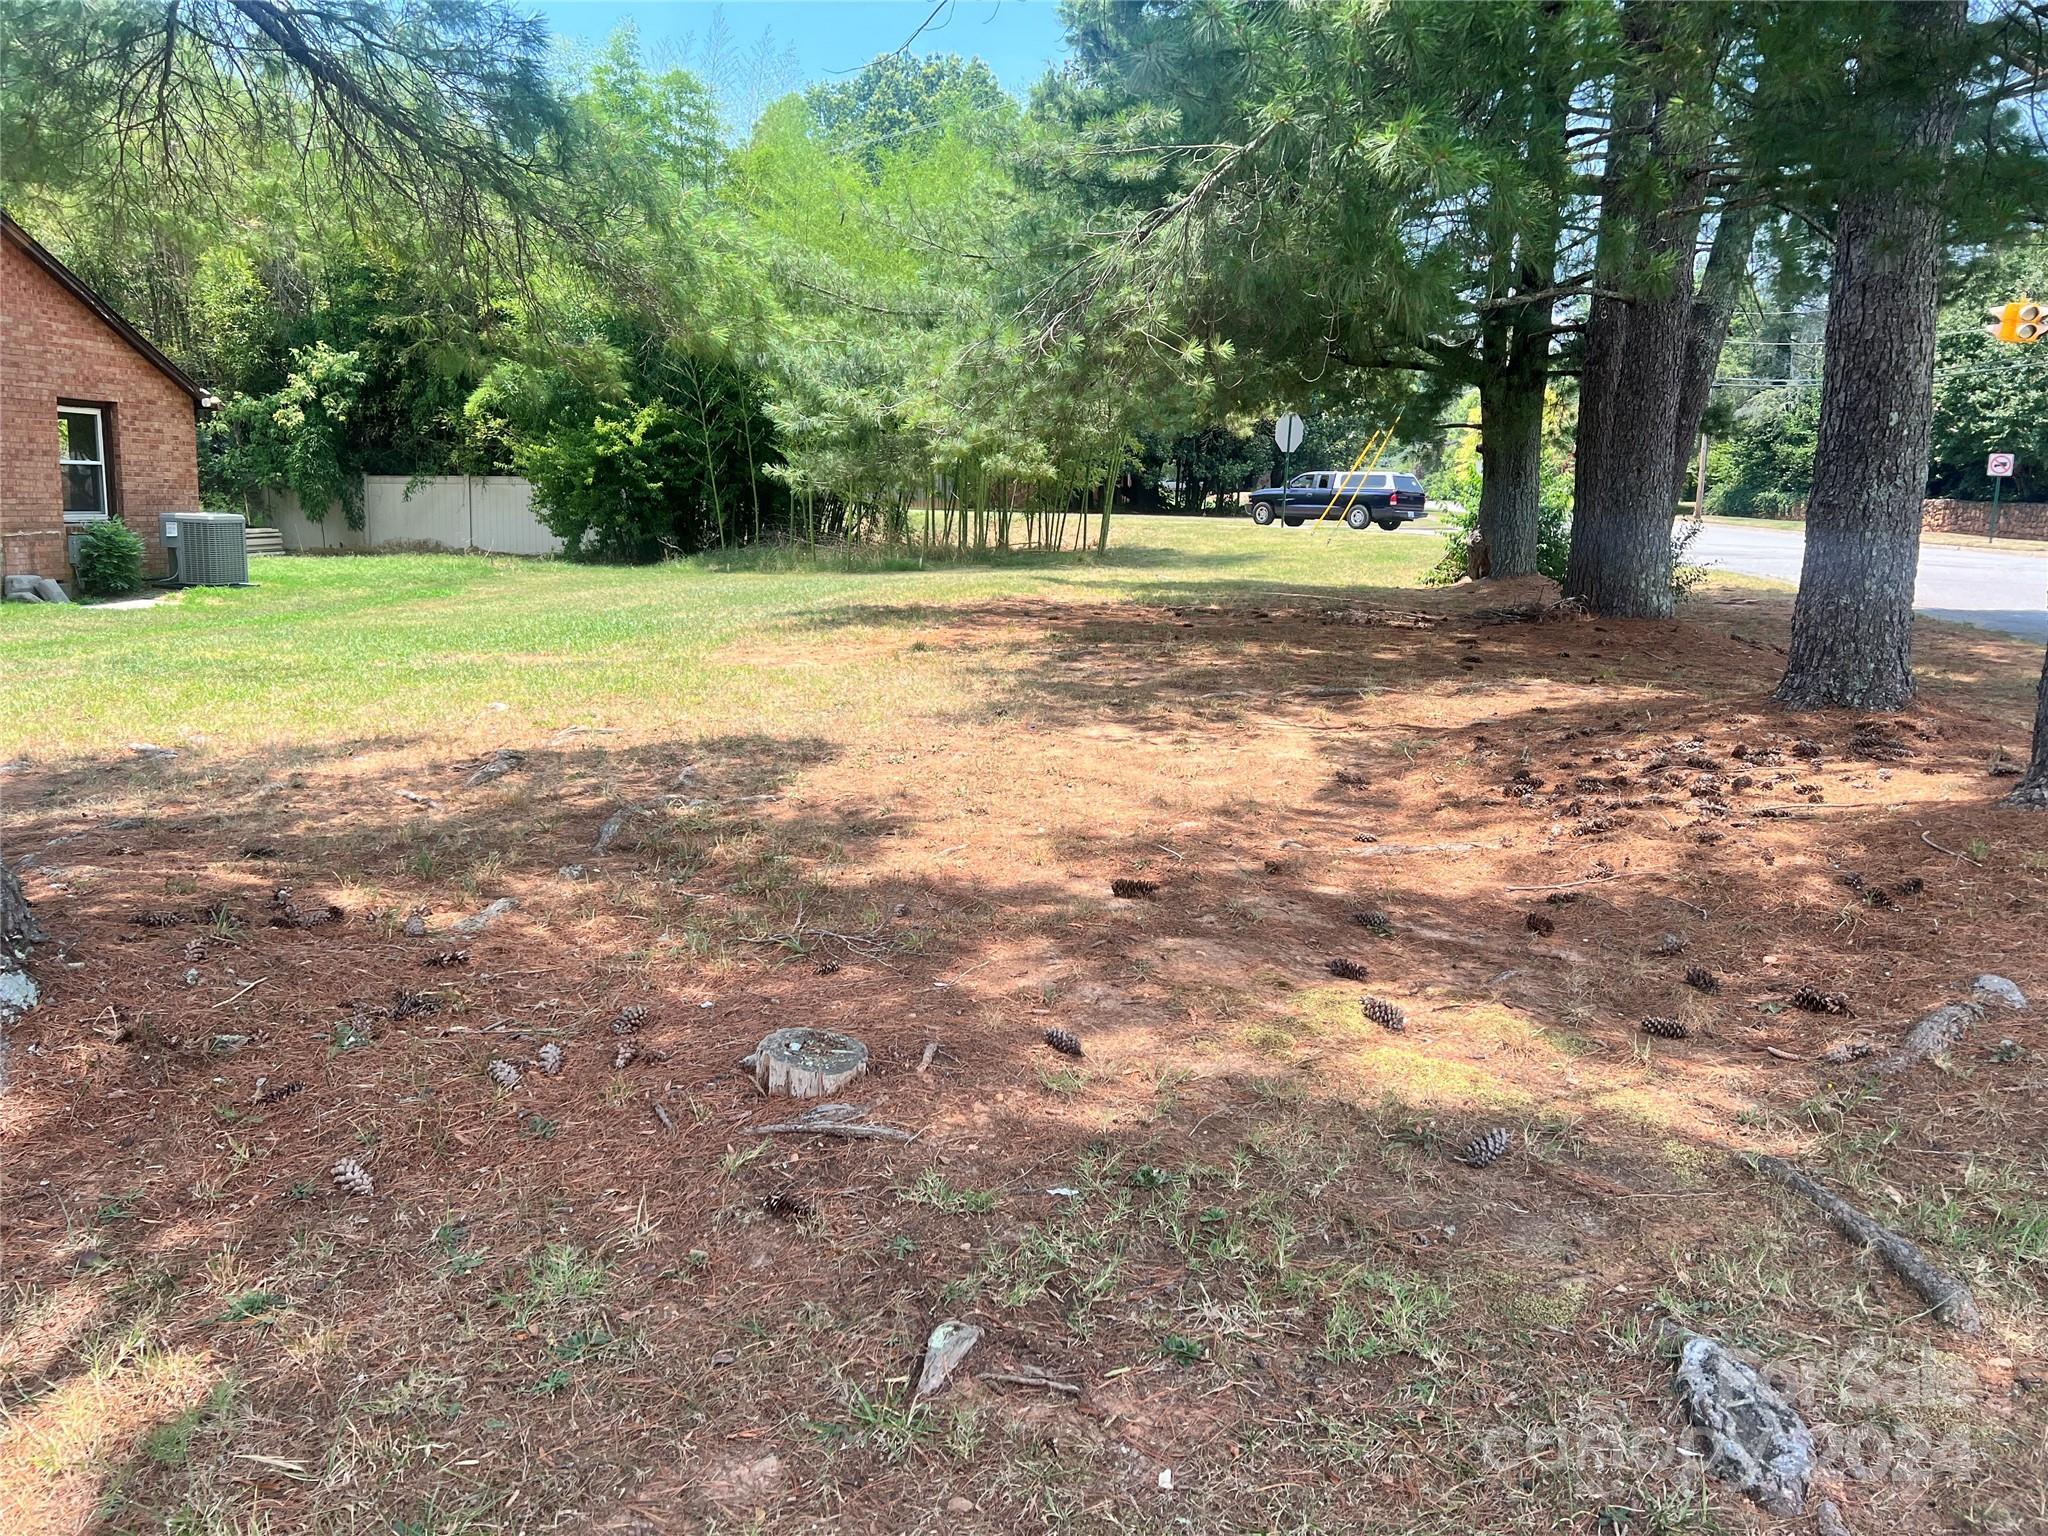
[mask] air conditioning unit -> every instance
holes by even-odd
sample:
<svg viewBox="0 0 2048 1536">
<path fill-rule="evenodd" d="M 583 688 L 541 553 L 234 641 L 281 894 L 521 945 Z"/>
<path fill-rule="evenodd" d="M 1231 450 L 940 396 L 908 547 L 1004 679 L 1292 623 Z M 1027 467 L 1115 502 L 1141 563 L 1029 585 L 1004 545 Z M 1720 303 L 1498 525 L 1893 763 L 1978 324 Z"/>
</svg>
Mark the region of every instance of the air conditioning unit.
<svg viewBox="0 0 2048 1536">
<path fill-rule="evenodd" d="M 171 581 L 184 586 L 236 586 L 249 584 L 244 519 L 241 515 L 228 513 L 182 512 L 164 515 L 164 544 L 172 560 Z"/>
<path fill-rule="evenodd" d="M 106 513 L 68 512 L 63 513 L 63 522 L 67 535 L 67 561 L 75 570 L 84 537 L 93 524 L 109 521 Z"/>
</svg>

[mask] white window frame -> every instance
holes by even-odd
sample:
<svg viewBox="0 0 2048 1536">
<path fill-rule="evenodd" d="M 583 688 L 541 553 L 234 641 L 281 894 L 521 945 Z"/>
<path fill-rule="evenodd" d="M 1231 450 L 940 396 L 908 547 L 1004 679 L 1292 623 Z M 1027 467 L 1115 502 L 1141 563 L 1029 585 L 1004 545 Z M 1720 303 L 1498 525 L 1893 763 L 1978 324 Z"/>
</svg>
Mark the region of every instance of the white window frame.
<svg viewBox="0 0 2048 1536">
<path fill-rule="evenodd" d="M 96 508 L 74 508 L 67 506 L 59 508 L 65 518 L 81 520 L 110 517 L 110 478 L 107 459 L 106 420 L 103 408 L 94 406 L 59 404 L 57 410 L 60 417 L 90 415 L 95 418 L 98 457 L 94 459 L 59 456 L 60 478 L 60 499 L 68 501 L 68 495 L 63 494 L 64 478 L 62 471 L 66 467 L 89 466 L 99 469 L 100 505 Z"/>
</svg>

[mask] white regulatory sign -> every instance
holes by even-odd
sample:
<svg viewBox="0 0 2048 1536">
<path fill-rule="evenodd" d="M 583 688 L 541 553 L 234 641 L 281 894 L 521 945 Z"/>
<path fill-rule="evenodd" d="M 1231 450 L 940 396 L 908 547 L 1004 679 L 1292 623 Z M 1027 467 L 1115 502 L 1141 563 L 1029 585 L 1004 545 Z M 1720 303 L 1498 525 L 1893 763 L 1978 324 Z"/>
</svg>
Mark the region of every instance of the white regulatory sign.
<svg viewBox="0 0 2048 1536">
<path fill-rule="evenodd" d="M 2015 456 L 2010 453 L 1991 453 L 1987 459 L 1985 472 L 1988 478 L 2008 478 L 2013 476 L 2015 468 Z"/>
<path fill-rule="evenodd" d="M 1290 453 L 1300 446 L 1303 436 L 1303 420 L 1298 414 L 1288 413 L 1277 419 L 1274 430 L 1274 439 L 1281 452 Z"/>
</svg>

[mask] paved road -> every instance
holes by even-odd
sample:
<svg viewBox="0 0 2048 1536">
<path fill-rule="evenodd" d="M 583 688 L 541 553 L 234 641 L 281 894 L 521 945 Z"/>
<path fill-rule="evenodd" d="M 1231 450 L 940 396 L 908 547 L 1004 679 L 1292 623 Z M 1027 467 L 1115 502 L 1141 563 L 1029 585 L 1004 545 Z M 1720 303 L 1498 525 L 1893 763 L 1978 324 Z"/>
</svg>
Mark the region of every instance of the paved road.
<svg viewBox="0 0 2048 1536">
<path fill-rule="evenodd" d="M 1926 615 L 2048 641 L 2048 549 L 2040 545 L 1978 548 L 1943 544 L 1923 544 L 1918 569 L 1915 610 Z M 1749 529 L 1708 522 L 1691 548 L 1691 557 L 1708 566 L 1797 584 L 1803 555 L 1803 534 L 1777 529 Z"/>
</svg>

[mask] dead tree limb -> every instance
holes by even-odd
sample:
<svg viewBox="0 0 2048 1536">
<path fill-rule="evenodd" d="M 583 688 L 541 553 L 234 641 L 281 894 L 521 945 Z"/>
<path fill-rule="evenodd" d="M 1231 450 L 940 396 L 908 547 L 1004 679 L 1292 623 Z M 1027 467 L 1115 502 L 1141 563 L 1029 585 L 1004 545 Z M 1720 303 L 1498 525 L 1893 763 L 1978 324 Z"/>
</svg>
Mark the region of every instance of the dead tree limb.
<svg viewBox="0 0 2048 1536">
<path fill-rule="evenodd" d="M 1969 1287 L 1935 1263 L 1913 1242 L 1879 1223 L 1782 1159 L 1760 1154 L 1748 1159 L 1755 1170 L 1816 1206 L 1839 1232 L 1875 1252 L 1907 1285 L 1928 1302 L 1938 1320 L 1971 1334 L 1981 1331 L 1982 1320 Z"/>
<path fill-rule="evenodd" d="M 748 1127 L 751 1134 L 816 1134 L 851 1139 L 865 1139 L 910 1142 L 916 1133 L 889 1126 L 867 1123 L 867 1110 L 859 1106 L 844 1104 L 824 1104 L 812 1109 L 793 1121 Z"/>
</svg>

